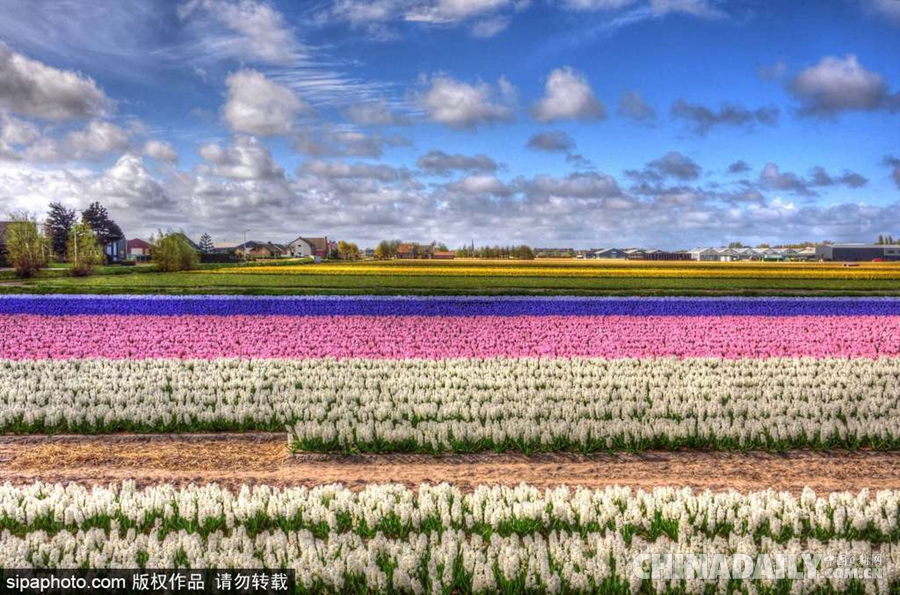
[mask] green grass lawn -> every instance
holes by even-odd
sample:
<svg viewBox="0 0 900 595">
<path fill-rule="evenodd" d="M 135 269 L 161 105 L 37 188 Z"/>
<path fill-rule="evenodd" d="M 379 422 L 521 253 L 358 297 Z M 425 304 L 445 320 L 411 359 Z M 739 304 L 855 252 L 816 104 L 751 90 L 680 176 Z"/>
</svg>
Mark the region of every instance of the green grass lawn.
<svg viewBox="0 0 900 595">
<path fill-rule="evenodd" d="M 186 294 L 197 293 L 267 295 L 298 294 L 395 294 L 449 295 L 458 294 L 481 295 L 622 295 L 693 295 L 716 294 L 745 295 L 900 295 L 900 282 L 892 280 L 856 279 L 780 279 L 684 277 L 680 278 L 587 278 L 498 276 L 488 277 L 440 276 L 405 276 L 399 266 L 396 275 L 384 276 L 349 275 L 259 274 L 185 272 L 181 273 L 159 273 L 148 267 L 105 267 L 94 276 L 83 278 L 68 277 L 63 269 L 44 270 L 38 278 L 17 281 L 9 272 L 0 275 L 0 293 L 86 293 L 115 294 L 119 293 Z"/>
</svg>

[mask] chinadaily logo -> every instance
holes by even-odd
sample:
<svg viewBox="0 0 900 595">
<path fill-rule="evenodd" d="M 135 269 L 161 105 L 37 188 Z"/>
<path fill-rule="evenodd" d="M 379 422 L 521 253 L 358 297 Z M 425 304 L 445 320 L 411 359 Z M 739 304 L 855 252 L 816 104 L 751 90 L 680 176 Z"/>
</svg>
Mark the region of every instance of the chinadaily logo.
<svg viewBox="0 0 900 595">
<path fill-rule="evenodd" d="M 776 554 L 778 553 L 752 555 L 740 553 L 731 554 L 717 553 L 678 553 L 642 553 L 633 559 L 631 567 L 635 577 L 644 580 L 707 580 L 711 581 L 726 580 L 814 580 L 819 579 L 840 580 L 876 580 L 884 578 L 883 557 L 879 554 L 868 555 L 800 553 Z"/>
</svg>

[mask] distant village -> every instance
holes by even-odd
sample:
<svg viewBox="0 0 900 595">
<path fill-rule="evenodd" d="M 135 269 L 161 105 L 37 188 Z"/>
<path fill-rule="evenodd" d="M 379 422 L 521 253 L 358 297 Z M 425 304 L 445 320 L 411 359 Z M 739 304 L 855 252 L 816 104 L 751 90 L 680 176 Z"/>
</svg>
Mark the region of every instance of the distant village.
<svg viewBox="0 0 900 595">
<path fill-rule="evenodd" d="M 176 236 L 195 253 L 199 262 L 222 263 L 270 259 L 307 258 L 317 262 L 324 260 L 410 260 L 452 260 L 458 258 L 507 259 L 529 260 L 545 258 L 566 258 L 585 260 L 688 261 L 714 262 L 757 261 L 900 261 L 900 243 L 891 236 L 880 235 L 874 243 L 807 243 L 791 245 L 768 245 L 746 246 L 738 242 L 722 247 L 698 247 L 682 250 L 664 250 L 640 247 L 620 248 L 616 247 L 581 249 L 566 247 L 532 247 L 523 245 L 475 247 L 475 243 L 452 250 L 438 242 L 422 243 L 397 240 L 381 241 L 374 247 L 361 249 L 353 242 L 331 240 L 325 235 L 300 235 L 285 243 L 244 238 L 239 242 L 216 241 L 206 232 L 196 242 L 181 231 L 159 236 Z M 154 245 L 160 238 L 128 238 L 100 203 L 94 203 L 79 216 L 76 212 L 53 202 L 46 216 L 40 223 L 36 218 L 21 213 L 15 221 L 0 221 L 0 266 L 4 265 L 4 256 L 7 251 L 7 231 L 14 222 L 26 223 L 45 238 L 46 244 L 58 259 L 65 260 L 68 245 L 73 239 L 73 230 L 81 226 L 90 231 L 102 250 L 102 256 L 108 264 L 135 264 L 153 259 Z M 252 230 L 240 232 L 245 235 Z"/>
</svg>

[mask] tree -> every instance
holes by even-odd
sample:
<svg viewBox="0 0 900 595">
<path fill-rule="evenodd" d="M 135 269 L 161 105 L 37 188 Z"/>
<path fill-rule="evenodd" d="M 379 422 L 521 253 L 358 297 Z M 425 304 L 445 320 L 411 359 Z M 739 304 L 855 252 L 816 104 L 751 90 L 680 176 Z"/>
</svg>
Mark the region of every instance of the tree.
<svg viewBox="0 0 900 595">
<path fill-rule="evenodd" d="M 151 238 L 151 257 L 159 269 L 168 272 L 191 270 L 197 268 L 200 259 L 197 251 L 189 245 L 183 234 L 170 232 L 163 234 L 160 230 L 158 238 Z"/>
<path fill-rule="evenodd" d="M 111 242 L 116 241 L 124 237 L 124 235 L 120 228 L 114 221 L 109 218 L 107 209 L 98 202 L 93 202 L 86 210 L 82 212 L 82 222 L 88 224 L 93 231 L 97 239 L 101 246 L 105 246 Z"/>
<path fill-rule="evenodd" d="M 535 256 L 533 250 L 529 246 L 525 245 L 520 245 L 517 250 L 517 258 L 521 260 L 534 260 Z"/>
<path fill-rule="evenodd" d="M 24 278 L 33 276 L 39 269 L 46 266 L 48 261 L 49 243 L 46 237 L 39 232 L 37 221 L 26 212 L 22 211 L 12 214 L 4 236 L 6 244 L 7 259 L 14 268 L 17 276 Z"/>
<path fill-rule="evenodd" d="M 75 209 L 68 209 L 59 202 L 52 202 L 49 206 L 49 211 L 44 224 L 45 235 L 49 238 L 52 250 L 59 258 L 64 259 L 67 257 L 67 249 L 70 233 L 76 220 L 77 215 Z"/>
<path fill-rule="evenodd" d="M 390 258 L 390 247 L 387 241 L 381 241 L 375 249 L 374 254 L 375 258 L 379 260 L 385 260 Z"/>
<path fill-rule="evenodd" d="M 78 277 L 90 275 L 93 271 L 94 267 L 103 263 L 105 256 L 101 245 L 88 224 L 83 223 L 72 226 L 68 240 L 67 251 L 71 265 L 70 274 Z"/>
<path fill-rule="evenodd" d="M 207 254 L 211 252 L 214 248 L 213 241 L 211 237 L 208 233 L 204 233 L 200 239 L 199 246 L 202 252 Z"/>
<path fill-rule="evenodd" d="M 876 244 L 879 245 L 884 245 L 885 243 L 885 237 L 881 234 L 879 234 L 877 238 Z"/>
</svg>

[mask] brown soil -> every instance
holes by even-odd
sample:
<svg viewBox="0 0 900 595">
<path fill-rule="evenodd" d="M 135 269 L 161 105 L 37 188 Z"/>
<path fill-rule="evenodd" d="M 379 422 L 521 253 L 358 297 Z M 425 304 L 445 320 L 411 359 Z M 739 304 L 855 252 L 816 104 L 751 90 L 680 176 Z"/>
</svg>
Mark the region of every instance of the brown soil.
<svg viewBox="0 0 900 595">
<path fill-rule="evenodd" d="M 637 488 L 664 486 L 689 486 L 699 489 L 750 491 L 768 488 L 798 492 L 808 485 L 818 492 L 869 489 L 900 489 L 900 452 L 791 452 L 783 454 L 700 452 L 652 452 L 639 455 L 603 455 L 583 456 L 568 454 L 527 456 L 512 454 L 457 455 L 436 457 L 420 455 L 360 455 L 352 456 L 307 454 L 290 457 L 284 434 L 220 434 L 202 435 L 14 437 L 0 435 L 0 482 L 25 483 L 30 481 L 108 483 L 132 479 L 143 485 L 164 482 L 180 484 L 214 482 L 233 487 L 243 484 L 306 485 L 340 483 L 356 489 L 372 482 L 398 482 L 412 487 L 422 482 L 448 482 L 468 490 L 481 483 L 515 484 L 524 482 L 544 487 L 566 484 L 599 487 L 615 484 Z"/>
</svg>

